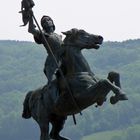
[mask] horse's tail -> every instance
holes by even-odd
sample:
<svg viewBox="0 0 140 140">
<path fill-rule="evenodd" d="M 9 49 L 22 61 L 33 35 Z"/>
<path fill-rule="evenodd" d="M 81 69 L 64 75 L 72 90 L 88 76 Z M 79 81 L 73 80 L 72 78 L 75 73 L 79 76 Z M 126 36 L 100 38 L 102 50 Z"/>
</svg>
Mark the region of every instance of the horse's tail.
<svg viewBox="0 0 140 140">
<path fill-rule="evenodd" d="M 31 90 L 30 92 L 28 92 L 24 100 L 23 105 L 23 110 L 22 117 L 26 119 L 31 118 L 31 111 L 29 107 L 29 100 L 31 96 L 32 92 Z"/>
</svg>

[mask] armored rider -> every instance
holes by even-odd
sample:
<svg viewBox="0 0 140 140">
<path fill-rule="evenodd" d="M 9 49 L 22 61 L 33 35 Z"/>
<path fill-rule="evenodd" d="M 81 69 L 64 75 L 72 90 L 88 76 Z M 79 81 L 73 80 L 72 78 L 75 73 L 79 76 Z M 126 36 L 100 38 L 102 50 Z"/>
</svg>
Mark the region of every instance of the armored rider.
<svg viewBox="0 0 140 140">
<path fill-rule="evenodd" d="M 55 72 L 56 72 L 59 65 L 60 55 L 61 45 L 63 44 L 62 37 L 54 32 L 55 30 L 55 26 L 53 21 L 51 17 L 45 15 L 41 18 L 41 22 L 42 30 L 40 30 L 36 29 L 36 27 L 34 23 L 34 14 L 32 10 L 32 8 L 34 5 L 33 1 L 28 0 L 23 0 L 22 3 L 22 7 L 21 11 L 23 19 L 24 26 L 28 24 L 28 32 L 32 34 L 36 43 L 38 44 L 42 44 L 45 48 L 48 54 L 47 58 L 46 59 L 44 68 L 44 72 L 48 80 L 48 85 L 53 80 L 55 76 Z M 56 114 L 52 114 L 50 121 L 52 124 L 52 129 L 50 133 L 50 138 L 54 139 L 67 140 L 69 139 L 63 137 L 59 134 L 60 132 L 63 128 L 66 118 L 65 116 L 57 116 Z M 30 118 L 31 116 L 26 117 L 25 105 L 24 107 L 22 117 L 25 118 Z M 52 89 L 55 88 L 57 87 L 52 87 Z M 56 59 L 57 63 L 57 65 L 55 61 Z M 59 118 L 59 122 L 57 121 Z M 54 56 L 55 58 L 55 60 L 54 61 Z M 45 36 L 45 40 L 44 38 Z"/>
<path fill-rule="evenodd" d="M 59 65 L 59 53 L 58 53 L 62 44 L 63 44 L 62 39 L 62 37 L 54 32 L 55 30 L 55 26 L 52 19 L 50 18 L 52 17 L 47 16 L 43 16 L 41 19 L 41 24 L 42 28 L 43 28 L 42 33 L 40 31 L 36 29 L 34 25 L 32 15 L 29 20 L 29 25 L 28 32 L 32 34 L 33 34 L 35 42 L 38 44 L 43 44 L 48 54 L 48 56 L 47 56 L 44 68 L 44 72 L 48 80 L 49 83 L 53 78 L 53 76 L 57 68 L 57 66 L 51 53 L 50 50 L 51 49 Z M 43 33 L 45 37 L 48 43 L 47 45 L 44 39 L 43 40 L 42 34 Z M 31 11 L 30 13 L 32 13 Z"/>
</svg>

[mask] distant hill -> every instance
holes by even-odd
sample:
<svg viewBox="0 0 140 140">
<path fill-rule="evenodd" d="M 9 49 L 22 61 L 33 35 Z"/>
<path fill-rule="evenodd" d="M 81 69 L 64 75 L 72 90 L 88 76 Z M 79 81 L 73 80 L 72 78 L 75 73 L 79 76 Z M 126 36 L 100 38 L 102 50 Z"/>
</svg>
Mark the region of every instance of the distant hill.
<svg viewBox="0 0 140 140">
<path fill-rule="evenodd" d="M 104 42 L 102 46 L 97 50 L 84 50 L 83 53 L 90 65 L 94 73 L 101 78 L 106 78 L 109 71 L 115 70 L 120 73 L 121 77 L 122 87 L 128 96 L 129 100 L 125 102 L 121 102 L 113 106 L 109 102 L 109 96 L 106 103 L 102 107 L 96 108 L 92 106 L 83 111 L 83 116 L 76 115 L 77 123 L 76 127 L 73 123 L 72 117 L 68 118 L 65 128 L 62 133 L 68 136 L 73 140 L 80 140 L 83 138 L 89 140 L 93 136 L 85 137 L 83 136 L 94 134 L 105 133 L 106 131 L 112 133 L 117 131 L 119 135 L 120 130 L 126 130 L 135 132 L 135 136 L 139 137 L 136 131 L 136 128 L 139 128 L 140 122 L 140 110 L 139 106 L 140 96 L 140 85 L 139 87 L 140 79 L 140 38 L 135 40 L 129 40 L 121 42 Z M 25 120 L 21 118 L 22 108 L 22 104 L 26 93 L 30 90 L 35 89 L 46 84 L 47 81 L 44 75 L 43 70 L 45 60 L 47 55 L 46 51 L 42 45 L 37 45 L 32 42 L 20 41 L 4 40 L 0 40 L 0 139 L 5 140 L 25 140 L 39 140 L 39 131 L 38 127 L 34 121 L 29 120 Z M 126 133 L 126 139 L 121 139 L 121 137 L 112 137 L 108 140 L 130 140 L 129 133 Z M 131 126 L 134 129 L 130 129 Z M 99 138 L 95 140 L 100 140 Z"/>
<path fill-rule="evenodd" d="M 126 129 L 124 129 L 109 131 L 99 132 L 83 138 L 82 140 L 94 140 L 92 139 L 99 140 L 103 139 L 106 140 L 133 140 L 131 139 L 139 140 L 140 138 L 140 125 L 133 125 L 135 126 L 131 126 Z"/>
</svg>

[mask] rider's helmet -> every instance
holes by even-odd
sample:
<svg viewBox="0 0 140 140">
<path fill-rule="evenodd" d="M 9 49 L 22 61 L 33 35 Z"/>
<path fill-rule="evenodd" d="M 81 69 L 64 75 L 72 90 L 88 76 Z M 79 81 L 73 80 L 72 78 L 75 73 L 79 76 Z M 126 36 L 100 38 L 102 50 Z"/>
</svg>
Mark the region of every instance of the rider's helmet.
<svg viewBox="0 0 140 140">
<path fill-rule="evenodd" d="M 52 19 L 51 18 L 51 17 L 44 15 L 41 19 L 41 25 L 45 31 L 47 28 L 53 27 L 53 32 L 55 30 L 55 26 Z"/>
</svg>

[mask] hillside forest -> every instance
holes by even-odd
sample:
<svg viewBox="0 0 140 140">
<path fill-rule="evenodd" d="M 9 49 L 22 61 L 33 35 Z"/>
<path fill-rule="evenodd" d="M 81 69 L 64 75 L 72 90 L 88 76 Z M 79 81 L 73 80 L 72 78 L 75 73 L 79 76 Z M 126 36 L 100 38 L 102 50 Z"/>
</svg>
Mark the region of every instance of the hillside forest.
<svg viewBox="0 0 140 140">
<path fill-rule="evenodd" d="M 74 140 L 102 140 L 100 139 L 109 140 L 140 140 L 140 38 L 135 40 L 128 40 L 121 42 L 104 42 L 100 49 L 96 50 L 83 50 L 83 53 L 89 63 L 92 70 L 98 77 L 103 78 L 107 77 L 108 72 L 112 71 L 116 71 L 120 73 L 122 87 L 129 99 L 128 101 L 120 102 L 115 105 L 111 105 L 109 101 L 110 96 L 114 94 L 110 92 L 107 98 L 107 100 L 102 106 L 97 108 L 93 105 L 86 109 L 81 113 L 84 115 L 77 114 L 76 117 L 77 125 L 74 125 L 73 121 L 72 116 L 68 117 L 64 128 L 62 134 Z M 32 119 L 26 120 L 21 117 L 23 104 L 23 101 L 27 92 L 31 90 L 36 89 L 46 84 L 47 80 L 43 72 L 44 63 L 47 55 L 46 51 L 43 46 L 36 44 L 32 42 L 9 40 L 0 40 L 0 140 L 39 140 L 39 134 L 40 136 L 39 128 L 36 122 Z"/>
</svg>

